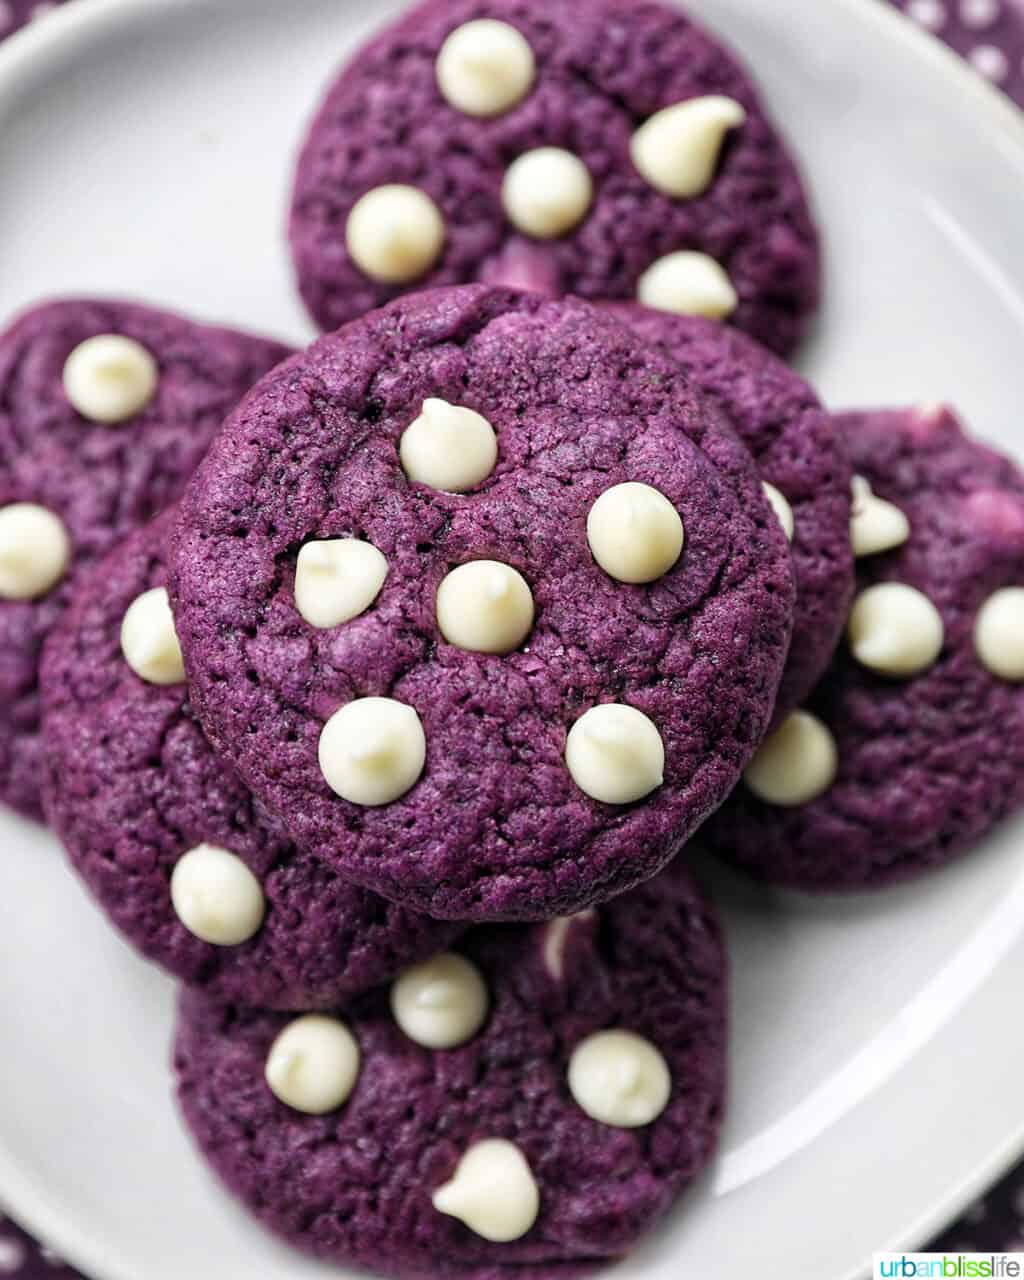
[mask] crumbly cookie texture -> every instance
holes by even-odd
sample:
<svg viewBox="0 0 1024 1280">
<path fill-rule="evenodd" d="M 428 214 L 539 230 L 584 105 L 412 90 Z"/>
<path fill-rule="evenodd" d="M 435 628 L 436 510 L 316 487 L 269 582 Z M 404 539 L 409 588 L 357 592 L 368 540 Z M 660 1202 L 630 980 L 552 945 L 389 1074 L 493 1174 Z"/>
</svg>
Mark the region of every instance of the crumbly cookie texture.
<svg viewBox="0 0 1024 1280">
<path fill-rule="evenodd" d="M 768 723 L 789 638 L 793 593 L 789 550 L 751 459 L 711 406 L 694 395 L 675 365 L 651 351 L 615 319 L 578 300 L 552 301 L 474 285 L 406 298 L 328 337 L 274 373 L 229 421 L 183 503 L 173 558 L 176 619 L 198 713 L 215 745 L 306 847 L 353 881 L 429 914 L 460 919 L 537 919 L 575 911 L 653 875 L 729 791 Z M 652 582 L 624 583 L 598 565 L 587 536 L 588 515 L 602 494 L 628 481 L 653 487 L 679 514 L 686 542 Z M 430 397 L 469 408 L 490 422 L 498 443 L 497 463 L 474 489 L 452 494 L 407 477 L 399 443 Z M 362 614 L 328 631 L 301 617 L 293 593 L 296 559 L 307 540 L 363 538 L 382 553 L 389 570 L 378 595 Z M 622 704 L 654 727 L 646 734 L 588 733 L 584 756 L 604 755 L 600 774 L 619 780 L 603 801 L 577 784 L 566 756 L 569 730 L 602 704 Z M 474 575 L 472 609 L 445 591 L 459 565 L 482 560 L 499 567 Z M 377 722 L 359 709 L 373 698 L 387 700 Z M 639 517 L 632 531 L 642 540 L 651 532 Z"/>
<path fill-rule="evenodd" d="M 387 989 L 356 1001 L 316 1024 L 261 1012 L 242 1012 L 190 996 L 182 1002 L 174 1057 L 180 1103 L 193 1136 L 216 1173 L 266 1227 L 320 1258 L 403 1278 L 429 1274 L 441 1257 L 452 1276 L 559 1275 L 621 1255 L 649 1229 L 707 1163 L 718 1137 L 726 1077 L 725 955 L 715 917 L 680 866 L 646 885 L 563 925 L 557 973 L 547 963 L 552 925 L 481 927 L 457 944 L 463 964 L 486 988 L 486 1017 L 462 1022 L 457 1044 L 424 1044 L 421 1023 L 403 1029 Z M 418 990 L 430 1009 L 480 997 L 452 980 L 450 958 Z"/>
<path fill-rule="evenodd" d="M 185 982 L 221 1000 L 286 1009 L 310 1009 L 333 1005 L 392 977 L 402 967 L 427 958 L 457 937 L 462 929 L 403 909 L 341 881 L 331 870 L 295 849 L 278 821 L 250 793 L 235 773 L 216 758 L 195 718 L 185 684 L 157 684 L 140 677 L 127 663 L 119 639 L 124 615 L 141 593 L 161 589 L 166 579 L 164 550 L 174 511 L 132 535 L 83 577 L 47 647 L 41 675 L 44 706 L 42 769 L 47 813 L 76 871 L 117 928 L 142 953 Z"/>
<path fill-rule="evenodd" d="M 1013 462 L 965 435 L 951 411 L 940 408 L 841 414 L 837 422 L 849 445 L 862 499 L 868 491 L 903 514 L 905 524 L 884 511 L 884 536 L 863 546 L 857 561 L 857 595 L 848 634 L 831 667 L 799 715 L 815 722 L 762 749 L 729 801 L 702 831 L 700 839 L 759 878 L 807 889 L 870 889 L 910 878 L 972 850 L 995 825 L 1024 803 L 1024 650 L 1016 605 L 1024 582 L 1024 479 Z M 784 777 L 772 761 L 783 747 L 789 755 Z M 1009 602 L 1010 626 L 998 621 Z"/>
<path fill-rule="evenodd" d="M 376 36 L 347 66 L 330 89 L 303 147 L 294 188 L 290 233 L 299 286 L 314 318 L 328 331 L 407 290 L 480 281 L 589 298 L 641 299 L 670 310 L 724 317 L 782 354 L 794 348 L 818 299 L 820 267 L 817 234 L 798 172 L 746 71 L 729 51 L 675 7 L 644 0 L 591 0 L 583 9 L 572 0 L 428 0 Z"/>
<path fill-rule="evenodd" d="M 636 305 L 614 305 L 611 310 L 641 336 L 671 356 L 722 411 L 754 457 L 763 478 L 785 502 L 780 519 L 790 538 L 797 586 L 793 639 L 779 691 L 775 718 L 777 724 L 806 697 L 824 673 L 836 649 L 849 612 L 854 586 L 854 568 L 850 545 L 851 515 L 851 468 L 844 434 L 827 414 L 810 385 L 769 352 L 742 333 L 701 317 L 674 316 Z"/>
<path fill-rule="evenodd" d="M 174 314 L 123 302 L 76 299 L 49 303 L 28 311 L 0 336 L 0 652 L 0 799 L 29 816 L 40 819 L 38 662 L 45 639 L 66 606 L 78 574 L 122 538 L 177 499 L 224 418 L 255 380 L 290 353 L 282 345 L 236 332 L 199 325 Z M 19 553 L 18 522 L 10 526 L 10 508 L 31 503 L 60 524 L 42 543 L 34 532 L 31 564 Z M 62 538 L 67 541 L 61 569 L 47 586 L 37 557 L 47 549 L 51 569 L 59 563 Z M 13 579 L 47 587 L 16 598 L 2 586 Z M 69 398 L 69 384 L 80 408 Z"/>
</svg>

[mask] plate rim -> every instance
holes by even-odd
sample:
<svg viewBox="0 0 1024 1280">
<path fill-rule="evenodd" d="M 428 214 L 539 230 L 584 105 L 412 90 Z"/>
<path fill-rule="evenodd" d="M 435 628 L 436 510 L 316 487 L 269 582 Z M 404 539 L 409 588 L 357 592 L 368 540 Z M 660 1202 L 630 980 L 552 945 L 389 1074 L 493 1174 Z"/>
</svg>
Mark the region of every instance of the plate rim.
<svg viewBox="0 0 1024 1280">
<path fill-rule="evenodd" d="M 985 117 L 985 126 L 1003 135 L 1006 145 L 1016 148 L 1024 169 L 1024 112 L 944 43 L 884 0 L 827 0 L 835 8 L 856 16 L 857 21 L 876 30 L 873 38 L 898 42 L 917 60 L 947 81 L 967 110 Z M 0 43 L 0 111 L 7 96 L 15 95 L 41 62 L 58 50 L 71 50 L 77 39 L 95 39 L 105 27 L 128 22 L 154 21 L 165 12 L 206 7 L 212 0 L 74 0 L 15 32 Z M 6 1213 L 36 1239 L 93 1280 L 138 1280 L 105 1243 L 67 1218 L 0 1143 L 0 1201 Z M 958 1178 L 945 1196 L 912 1218 L 894 1240 L 878 1244 L 888 1250 L 909 1250 L 926 1241 L 955 1221 L 961 1211 L 1024 1156 L 1024 1115 L 990 1154 Z M 860 1265 L 837 1280 L 858 1280 L 863 1273 Z M 716 0 L 702 0 L 694 9 L 714 8 Z"/>
</svg>

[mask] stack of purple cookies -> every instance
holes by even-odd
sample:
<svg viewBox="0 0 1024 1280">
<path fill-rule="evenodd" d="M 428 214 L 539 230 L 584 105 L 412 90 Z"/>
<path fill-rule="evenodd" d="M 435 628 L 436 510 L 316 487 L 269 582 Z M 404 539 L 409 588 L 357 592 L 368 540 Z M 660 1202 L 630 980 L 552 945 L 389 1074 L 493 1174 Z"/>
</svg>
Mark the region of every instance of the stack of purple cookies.
<svg viewBox="0 0 1024 1280">
<path fill-rule="evenodd" d="M 882 888 L 965 854 L 1024 799 L 1024 481 L 1014 464 L 966 436 L 949 410 L 937 407 L 832 415 L 787 364 L 818 301 L 819 243 L 798 172 L 743 66 L 679 11 L 645 0 L 429 0 L 358 52 L 332 87 L 302 149 L 290 221 L 300 289 L 326 335 L 302 353 L 133 304 L 77 300 L 42 304 L 0 336 L 0 795 L 56 830 L 76 871 L 124 937 L 184 984 L 173 1061 L 182 1113 L 209 1165 L 262 1222 L 301 1250 L 396 1277 L 568 1273 L 623 1256 L 712 1159 L 725 1105 L 727 960 L 716 915 L 687 870 L 690 838 L 763 881 L 808 890 Z"/>
</svg>

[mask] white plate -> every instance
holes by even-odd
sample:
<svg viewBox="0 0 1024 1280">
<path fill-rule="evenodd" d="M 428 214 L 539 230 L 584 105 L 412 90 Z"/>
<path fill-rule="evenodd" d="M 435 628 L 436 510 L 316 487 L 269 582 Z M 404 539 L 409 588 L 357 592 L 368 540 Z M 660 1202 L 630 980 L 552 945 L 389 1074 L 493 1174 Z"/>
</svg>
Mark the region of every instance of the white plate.
<svg viewBox="0 0 1024 1280">
<path fill-rule="evenodd" d="M 1020 824 L 960 865 L 916 887 L 869 898 L 810 903 L 763 893 L 720 875 L 735 961 L 733 1097 L 721 1158 L 669 1224 L 616 1274 L 846 1280 L 863 1272 L 873 1249 L 921 1241 L 993 1177 L 1024 1143 L 1019 975 L 1024 961 L 1024 843 Z M 293 149 L 325 79 L 363 33 L 399 7 L 393 0 L 80 0 L 0 49 L 0 315 L 49 293 L 117 290 L 301 340 L 310 332 L 292 288 L 282 231 Z M 802 155 L 829 239 L 828 305 L 805 360 L 834 404 L 953 399 L 982 433 L 1020 453 L 1024 324 L 1024 130 L 1015 113 L 951 57 L 873 0 L 701 0 L 695 7 L 748 57 Z M 0 1199 L 98 1280 L 297 1280 L 325 1272 L 272 1244 L 226 1199 L 193 1154 L 172 1108 L 166 1061 L 172 986 L 136 961 L 99 920 L 45 834 L 0 817 Z"/>
</svg>

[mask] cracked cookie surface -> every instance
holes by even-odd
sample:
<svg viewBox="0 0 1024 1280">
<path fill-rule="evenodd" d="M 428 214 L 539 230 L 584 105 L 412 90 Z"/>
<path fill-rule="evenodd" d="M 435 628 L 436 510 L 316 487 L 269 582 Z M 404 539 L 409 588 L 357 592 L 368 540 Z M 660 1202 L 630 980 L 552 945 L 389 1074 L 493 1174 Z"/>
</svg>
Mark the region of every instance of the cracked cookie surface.
<svg viewBox="0 0 1024 1280">
<path fill-rule="evenodd" d="M 701 317 L 674 316 L 635 304 L 612 305 L 611 310 L 646 340 L 656 344 L 680 364 L 704 394 L 720 408 L 752 454 L 764 480 L 780 490 L 793 516 L 792 550 L 797 589 L 793 637 L 776 704 L 776 721 L 802 701 L 823 675 L 835 651 L 847 617 L 854 587 L 853 557 L 850 549 L 851 469 L 843 433 L 825 411 L 812 387 L 773 355 L 743 334 Z"/>
<path fill-rule="evenodd" d="M 908 879 L 967 852 L 1024 801 L 1024 694 L 1021 683 L 994 675 L 979 657 L 975 636 L 980 611 L 997 591 L 1024 586 L 1024 480 L 1014 462 L 966 436 L 950 410 L 931 408 L 840 414 L 836 423 L 846 436 L 855 472 L 869 483 L 874 498 L 893 504 L 909 519 L 909 537 L 902 545 L 857 559 L 857 592 L 897 582 L 920 592 L 938 611 L 942 626 L 941 649 L 935 662 L 910 675 L 886 674 L 856 661 L 846 641 L 805 708 L 830 730 L 837 750 L 833 783 L 808 803 L 787 807 L 764 803 L 743 783 L 700 835 L 700 840 L 758 878 L 811 890 L 874 888 Z M 885 602 L 877 652 L 903 657 L 898 647 L 914 618 L 903 621 L 899 598 Z"/>
<path fill-rule="evenodd" d="M 648 884 L 568 924 L 553 950 L 550 925 L 480 927 L 456 946 L 484 977 L 490 1005 L 486 1022 L 466 1044 L 439 1052 L 414 1043 L 398 1028 L 385 989 L 337 1011 L 359 1046 L 358 1078 L 346 1103 L 324 1115 L 302 1114 L 276 1099 L 264 1077 L 269 1050 L 288 1021 L 277 1015 L 228 1009 L 189 995 L 182 1001 L 174 1056 L 180 1106 L 195 1139 L 216 1173 L 262 1223 L 294 1245 L 336 1263 L 354 1263 L 401 1278 L 432 1274 L 440 1257 L 452 1276 L 562 1275 L 621 1255 L 668 1210 L 677 1194 L 706 1166 L 716 1143 L 723 1111 L 726 1071 L 726 958 L 716 916 L 679 865 Z M 573 1052 L 585 1038 L 612 1027 L 642 1035 L 664 1058 L 671 1084 L 665 1105 L 649 1123 L 632 1129 L 591 1119 L 575 1099 L 566 1077 Z M 540 1196 L 536 1222 L 523 1236 L 506 1243 L 491 1243 L 431 1203 L 469 1146 L 485 1137 L 513 1142 L 528 1162 Z"/>
<path fill-rule="evenodd" d="M 299 283 L 307 305 L 322 328 L 331 329 L 407 290 L 484 281 L 590 298 L 635 299 L 642 278 L 653 264 L 681 251 L 698 251 L 724 271 L 738 300 L 729 320 L 782 354 L 794 348 L 818 300 L 819 244 L 800 176 L 744 68 L 720 43 L 673 6 L 629 0 L 590 0 L 584 10 L 570 0 L 430 0 L 375 37 L 351 62 L 329 91 L 304 145 L 295 182 L 290 232 Z M 646 181 L 630 157 L 633 135 L 652 115 L 674 104 L 708 96 L 740 105 L 747 118 L 726 135 L 706 191 L 675 199 Z M 437 55 L 453 30 L 483 18 L 506 23 L 525 37 L 536 65 L 531 87 L 510 108 L 487 118 L 473 117 L 446 100 L 438 86 Z M 366 192 L 399 183 L 429 196 L 443 224 L 443 246 L 414 280 L 383 283 L 361 270 L 346 241 L 350 213 Z M 593 192 L 579 223 L 551 239 L 517 231 L 503 202 L 504 179 L 518 158 L 542 148 L 557 148 L 584 164 Z M 553 190 L 547 174 L 536 174 L 536 184 Z"/>
<path fill-rule="evenodd" d="M 152 518 L 178 497 L 226 415 L 255 380 L 290 353 L 283 345 L 225 329 L 206 327 L 170 313 L 124 302 L 77 299 L 48 303 L 25 313 L 0 337 L 0 506 L 34 502 L 57 516 L 66 528 L 71 554 L 65 577 L 39 599 L 0 600 L 0 798 L 30 817 L 41 818 L 39 790 L 39 714 L 38 665 L 44 640 L 66 605 L 78 573 L 130 531 Z M 129 420 L 111 425 L 86 420 L 70 403 L 61 378 L 70 353 L 86 340 L 102 334 L 120 334 L 141 344 L 157 362 L 158 382 L 150 402 Z"/>
<path fill-rule="evenodd" d="M 178 628 L 198 713 L 215 745 L 305 846 L 359 884 L 433 915 L 466 919 L 535 919 L 572 912 L 652 876 L 727 794 L 768 723 L 789 639 L 794 589 L 787 543 L 764 497 L 753 461 L 714 410 L 690 392 L 677 370 L 612 318 L 576 299 L 557 302 L 476 286 L 408 297 L 326 338 L 274 372 L 232 418 L 188 490 L 174 544 L 172 583 Z M 331 791 L 317 760 L 321 732 L 340 707 L 366 697 L 388 697 L 415 709 L 425 737 L 425 766 L 417 782 L 390 804 L 354 804 Z M 606 702 L 626 703 L 654 722 L 664 746 L 664 782 L 638 803 L 603 804 L 578 788 L 565 762 L 567 732 L 584 712 Z M 686 543 L 674 567 L 646 586 L 616 581 L 598 567 L 588 546 L 587 513 L 605 490 L 627 481 L 649 483 L 679 509 Z M 443 640 L 434 608 L 439 585 L 455 566 L 486 558 L 516 569 L 531 590 L 536 617 L 525 640 L 509 654 L 469 652 Z M 407 480 L 398 442 L 431 396 L 475 411 L 495 427 L 498 464 L 470 493 L 447 494 Z M 295 608 L 296 556 L 308 540 L 367 540 L 382 553 L 389 569 L 379 594 L 361 615 L 327 630 L 310 626 Z"/>
<path fill-rule="evenodd" d="M 119 640 L 123 616 L 135 598 L 166 583 L 164 546 L 174 517 L 173 510 L 131 536 L 83 578 L 47 647 L 41 674 L 44 698 L 43 772 L 47 814 L 74 867 L 114 924 L 142 953 L 191 986 L 216 999 L 272 1008 L 312 1009 L 347 1000 L 445 947 L 462 929 L 405 910 L 340 880 L 329 868 L 294 849 L 280 823 L 250 793 L 235 773 L 216 758 L 192 713 L 185 684 L 158 685 L 142 681 L 126 663 Z M 176 865 L 190 850 L 210 844 L 239 858 L 256 878 L 264 897 L 265 913 L 256 934 L 237 945 L 212 945 L 186 927 L 172 905 L 171 882 Z"/>
</svg>

